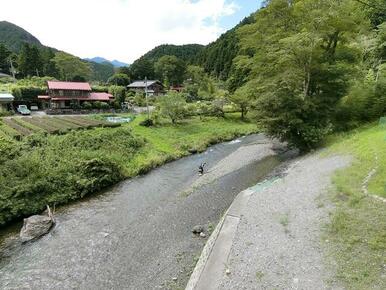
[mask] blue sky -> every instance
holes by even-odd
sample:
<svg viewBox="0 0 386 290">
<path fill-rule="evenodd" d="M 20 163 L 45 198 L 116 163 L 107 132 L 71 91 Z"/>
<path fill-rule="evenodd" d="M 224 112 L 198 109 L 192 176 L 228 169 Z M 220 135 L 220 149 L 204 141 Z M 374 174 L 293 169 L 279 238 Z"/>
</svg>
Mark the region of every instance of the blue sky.
<svg viewBox="0 0 386 290">
<path fill-rule="evenodd" d="M 229 30 L 235 26 L 243 19 L 247 16 L 259 9 L 263 0 L 237 0 L 235 1 L 234 1 L 238 7 L 237 11 L 233 14 L 229 16 L 224 16 L 220 21 L 220 26 L 224 28 L 225 30 Z"/>
<path fill-rule="evenodd" d="M 0 21 L 5 20 L 20 26 L 34 35 L 45 45 L 59 49 L 83 58 L 99 56 L 112 60 L 116 59 L 130 63 L 158 45 L 165 44 L 187 44 L 192 43 L 207 44 L 217 39 L 222 33 L 238 24 L 242 19 L 258 9 L 262 0 L 32 0 L 1 0 Z"/>
</svg>

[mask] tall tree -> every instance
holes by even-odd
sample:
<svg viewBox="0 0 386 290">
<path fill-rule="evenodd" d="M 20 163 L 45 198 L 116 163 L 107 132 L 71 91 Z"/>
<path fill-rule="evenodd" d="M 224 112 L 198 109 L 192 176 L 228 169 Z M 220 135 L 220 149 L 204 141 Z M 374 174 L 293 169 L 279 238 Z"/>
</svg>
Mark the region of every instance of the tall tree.
<svg viewBox="0 0 386 290">
<path fill-rule="evenodd" d="M 4 44 L 0 43 L 0 72 L 2 72 L 8 74 L 10 73 L 10 68 L 9 57 L 11 56 L 11 52 Z"/>
<path fill-rule="evenodd" d="M 43 68 L 43 72 L 44 76 L 59 77 L 59 72 L 54 61 L 53 60 L 55 56 L 55 55 L 54 51 L 50 48 L 47 48 L 42 50 Z"/>
<path fill-rule="evenodd" d="M 38 76 L 43 75 L 43 62 L 41 54 L 39 49 L 37 46 L 28 44 L 29 43 L 24 43 L 24 44 L 20 52 L 18 59 L 18 68 L 20 72 L 23 76 Z"/>
<path fill-rule="evenodd" d="M 267 7 L 258 13 L 255 23 L 240 28 L 241 52 L 245 56 L 235 63 L 243 68 L 248 67 L 250 72 L 245 85 L 256 91 L 259 117 L 259 121 L 269 134 L 287 141 L 303 150 L 307 150 L 317 145 L 332 127 L 331 119 L 336 105 L 340 98 L 347 92 L 349 76 L 354 73 L 356 59 L 359 52 L 349 43 L 365 25 L 362 14 L 352 0 L 300 0 L 296 1 L 278 0 L 273 0 L 268 3 Z"/>
<path fill-rule="evenodd" d="M 153 79 L 155 78 L 154 67 L 151 61 L 146 58 L 140 58 L 140 59 L 136 61 L 129 67 L 130 71 L 130 76 L 129 74 L 130 79 L 135 80 L 142 80 L 146 77 L 149 79 Z"/>
<path fill-rule="evenodd" d="M 167 55 L 162 57 L 156 62 L 154 66 L 155 72 L 157 77 L 163 81 L 167 85 L 179 85 L 183 83 L 185 75 L 186 69 L 186 65 L 184 61 L 180 59 L 175 56 L 169 56 Z"/>
</svg>

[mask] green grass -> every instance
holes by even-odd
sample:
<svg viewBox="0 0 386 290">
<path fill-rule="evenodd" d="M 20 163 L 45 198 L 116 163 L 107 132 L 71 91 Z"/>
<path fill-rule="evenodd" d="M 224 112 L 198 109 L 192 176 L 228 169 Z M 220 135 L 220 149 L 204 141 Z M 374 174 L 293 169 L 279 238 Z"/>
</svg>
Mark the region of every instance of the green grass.
<svg viewBox="0 0 386 290">
<path fill-rule="evenodd" d="M 372 124 L 346 134 L 335 136 L 329 140 L 328 154 L 351 154 L 354 159 L 351 166 L 338 172 L 333 179 L 336 187 L 336 191 L 333 198 L 337 206 L 331 216 L 331 222 L 328 226 L 325 239 L 329 240 L 330 252 L 337 263 L 337 276 L 347 289 L 386 289 L 386 204 L 367 196 L 362 193 L 362 183 L 369 171 L 377 165 L 378 169 L 377 174 L 370 180 L 368 189 L 370 193 L 385 197 L 386 169 L 386 128 Z M 378 162 L 374 157 L 378 155 Z"/>
<path fill-rule="evenodd" d="M 130 127 L 135 135 L 145 138 L 147 142 L 145 147 L 141 149 L 140 154 L 137 154 L 126 167 L 128 177 L 143 173 L 168 161 L 173 160 L 191 154 L 191 152 L 203 152 L 209 145 L 233 139 L 239 136 L 254 133 L 258 131 L 256 124 L 243 122 L 239 120 L 238 116 L 230 113 L 225 119 L 219 118 L 207 118 L 201 121 L 198 117 L 186 120 L 174 125 L 170 123 L 165 123 L 159 126 L 149 127 L 140 126 L 139 123 L 145 119 L 145 116 L 138 117 L 131 123 L 123 125 Z"/>
</svg>

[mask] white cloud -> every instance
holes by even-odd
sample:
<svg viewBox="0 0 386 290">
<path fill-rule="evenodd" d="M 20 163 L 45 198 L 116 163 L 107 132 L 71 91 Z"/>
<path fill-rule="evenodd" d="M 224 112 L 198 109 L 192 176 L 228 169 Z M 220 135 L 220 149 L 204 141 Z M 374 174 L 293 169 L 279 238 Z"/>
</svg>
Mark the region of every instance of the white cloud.
<svg viewBox="0 0 386 290">
<path fill-rule="evenodd" d="M 114 58 L 131 62 L 157 45 L 165 43 L 181 44 L 192 43 L 206 44 L 214 40 L 223 31 L 219 24 L 220 17 L 231 15 L 239 8 L 234 1 L 218 0 L 77 0 L 1 0 L 0 20 L 7 20 L 20 26 L 33 34 L 44 44 L 83 57 L 102 56 L 110 59 Z"/>
</svg>

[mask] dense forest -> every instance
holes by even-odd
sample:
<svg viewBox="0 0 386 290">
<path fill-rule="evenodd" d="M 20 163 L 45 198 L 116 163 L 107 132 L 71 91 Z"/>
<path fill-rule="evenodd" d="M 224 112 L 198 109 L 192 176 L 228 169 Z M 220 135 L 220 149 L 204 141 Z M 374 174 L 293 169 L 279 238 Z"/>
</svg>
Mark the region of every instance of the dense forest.
<svg viewBox="0 0 386 290">
<path fill-rule="evenodd" d="M 237 56 L 239 49 L 239 39 L 237 34 L 237 30 L 241 27 L 248 24 L 252 23 L 254 20 L 254 14 L 250 15 L 252 16 L 247 17 L 234 28 L 221 35 L 216 41 L 211 43 L 204 48 L 200 53 L 195 61 L 198 64 L 204 68 L 207 73 L 213 76 L 222 80 L 227 80 L 229 76 L 234 58 Z"/>
</svg>

